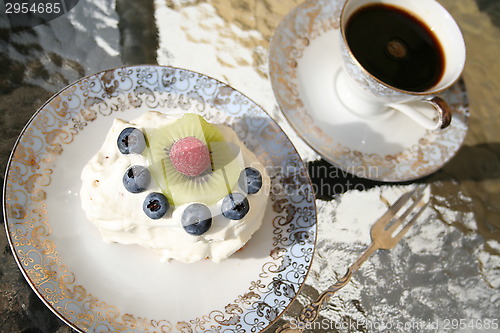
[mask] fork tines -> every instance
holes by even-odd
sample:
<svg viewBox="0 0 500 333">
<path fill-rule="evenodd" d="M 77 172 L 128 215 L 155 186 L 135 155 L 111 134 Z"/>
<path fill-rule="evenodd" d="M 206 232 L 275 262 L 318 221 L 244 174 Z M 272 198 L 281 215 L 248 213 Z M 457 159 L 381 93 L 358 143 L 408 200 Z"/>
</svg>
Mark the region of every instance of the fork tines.
<svg viewBox="0 0 500 333">
<path fill-rule="evenodd" d="M 415 186 L 415 189 L 404 194 L 392 205 L 391 205 L 387 211 L 372 227 L 372 238 L 384 239 L 383 246 L 389 248 L 395 245 L 404 235 L 423 212 L 428 202 L 424 200 L 425 191 L 429 185 L 423 184 Z M 395 234 L 399 227 L 401 229 Z"/>
</svg>

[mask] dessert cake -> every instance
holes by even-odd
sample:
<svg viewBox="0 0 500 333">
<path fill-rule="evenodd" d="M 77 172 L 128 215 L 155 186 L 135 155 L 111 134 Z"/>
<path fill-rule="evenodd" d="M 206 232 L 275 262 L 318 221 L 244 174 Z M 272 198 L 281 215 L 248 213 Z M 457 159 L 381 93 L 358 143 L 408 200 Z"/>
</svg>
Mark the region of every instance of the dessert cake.
<svg viewBox="0 0 500 333">
<path fill-rule="evenodd" d="M 215 262 L 223 261 L 245 245 L 261 225 L 268 199 L 270 179 L 264 167 L 253 153 L 247 149 L 230 127 L 220 124 L 212 124 L 197 114 L 169 115 L 150 110 L 131 122 L 115 119 L 102 146 L 84 167 L 81 176 L 82 183 L 81 194 L 82 207 L 87 217 L 98 229 L 104 241 L 125 244 L 135 244 L 157 251 L 165 261 L 174 259 L 189 263 L 208 258 Z"/>
</svg>

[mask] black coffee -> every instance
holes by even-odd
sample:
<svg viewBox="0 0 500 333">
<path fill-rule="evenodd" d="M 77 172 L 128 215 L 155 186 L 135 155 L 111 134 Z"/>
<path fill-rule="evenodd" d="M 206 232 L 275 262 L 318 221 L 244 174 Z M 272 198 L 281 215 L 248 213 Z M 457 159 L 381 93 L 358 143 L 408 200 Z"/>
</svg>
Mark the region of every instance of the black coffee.
<svg viewBox="0 0 500 333">
<path fill-rule="evenodd" d="M 425 91 L 434 86 L 442 77 L 444 70 L 444 56 L 442 48 L 436 37 L 426 25 L 413 15 L 399 8 L 389 5 L 376 4 L 362 7 L 352 15 L 347 23 L 345 33 L 348 44 L 355 57 L 365 69 L 380 80 L 391 86 L 408 91 L 420 92 Z"/>
</svg>

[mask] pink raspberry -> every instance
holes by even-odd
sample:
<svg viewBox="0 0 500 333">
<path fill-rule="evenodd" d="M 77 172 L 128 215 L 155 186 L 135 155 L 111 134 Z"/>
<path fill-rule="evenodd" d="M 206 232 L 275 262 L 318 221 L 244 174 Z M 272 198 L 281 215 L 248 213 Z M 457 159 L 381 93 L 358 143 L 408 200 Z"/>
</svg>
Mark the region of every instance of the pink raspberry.
<svg viewBox="0 0 500 333">
<path fill-rule="evenodd" d="M 195 177 L 200 175 L 210 167 L 211 162 L 208 147 L 200 140 L 194 137 L 190 136 L 179 140 L 172 145 L 169 154 L 170 161 L 177 171 L 187 176 Z"/>
</svg>

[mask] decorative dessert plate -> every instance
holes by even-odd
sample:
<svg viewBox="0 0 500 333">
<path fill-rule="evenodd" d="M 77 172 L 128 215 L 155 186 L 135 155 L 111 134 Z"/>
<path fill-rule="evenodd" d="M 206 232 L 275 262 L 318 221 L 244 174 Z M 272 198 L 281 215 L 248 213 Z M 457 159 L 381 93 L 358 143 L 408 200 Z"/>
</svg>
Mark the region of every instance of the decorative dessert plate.
<svg viewBox="0 0 500 333">
<path fill-rule="evenodd" d="M 206 76 L 178 68 L 154 66 L 138 66 L 114 69 L 86 77 L 60 91 L 38 110 L 23 131 L 15 146 L 8 166 L 4 188 L 4 213 L 8 237 L 15 257 L 21 270 L 34 291 L 55 314 L 77 331 L 100 332 L 259 332 L 276 320 L 296 296 L 305 279 L 310 267 L 316 240 L 316 212 L 311 184 L 303 164 L 288 138 L 261 108 L 233 88 Z M 259 158 L 266 167 L 271 178 L 271 192 L 262 226 L 244 248 L 222 263 L 216 264 L 208 260 L 192 264 L 177 262 L 161 263 L 157 254 L 137 246 L 104 243 L 95 227 L 87 221 L 80 205 L 80 174 L 84 165 L 100 146 L 114 118 L 132 119 L 149 110 L 171 113 L 194 112 L 203 115 L 208 121 L 225 123 L 235 129 L 239 137 Z"/>
<path fill-rule="evenodd" d="M 270 43 L 269 58 L 269 69 L 272 86 L 278 102 L 284 114 L 292 126 L 306 142 L 329 162 L 350 173 L 363 178 L 385 181 L 408 181 L 425 176 L 437 170 L 453 157 L 460 147 L 465 137 L 468 126 L 468 102 L 464 82 L 460 81 L 441 95 L 454 109 L 452 124 L 444 131 L 427 131 L 402 114 L 395 112 L 382 119 L 373 120 L 359 117 L 348 111 L 340 102 L 334 87 L 335 77 L 341 67 L 341 58 L 339 48 L 339 18 L 344 0 L 317 0 L 305 2 L 297 7 L 284 18 L 276 30 Z"/>
</svg>

